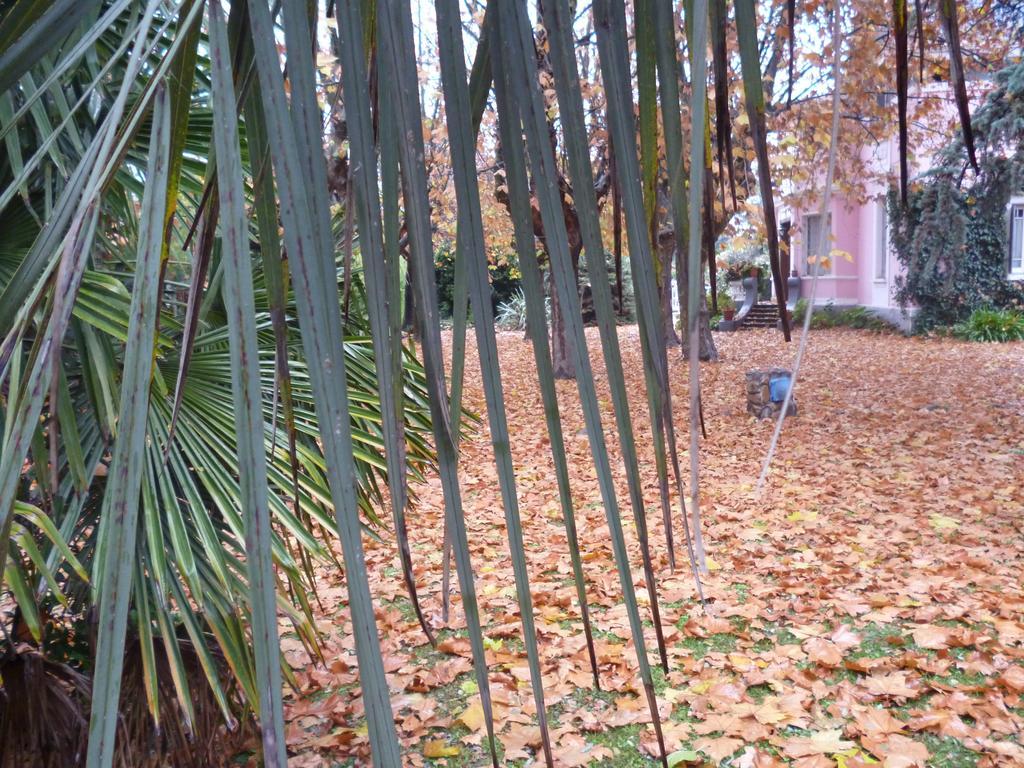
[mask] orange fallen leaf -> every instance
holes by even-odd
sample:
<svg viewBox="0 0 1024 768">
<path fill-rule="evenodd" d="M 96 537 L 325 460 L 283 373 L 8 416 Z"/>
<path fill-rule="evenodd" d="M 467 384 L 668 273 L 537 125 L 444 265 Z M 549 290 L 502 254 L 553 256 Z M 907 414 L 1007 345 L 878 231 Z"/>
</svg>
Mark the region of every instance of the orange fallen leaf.
<svg viewBox="0 0 1024 768">
<path fill-rule="evenodd" d="M 1024 667 L 1013 665 L 1009 667 L 999 676 L 998 681 L 1007 688 L 1018 693 L 1024 691 Z"/>
<path fill-rule="evenodd" d="M 826 667 L 837 667 L 842 661 L 843 657 L 842 652 L 836 644 L 830 640 L 818 637 L 812 637 L 805 641 L 803 645 L 805 651 L 810 659 Z"/>
<path fill-rule="evenodd" d="M 861 733 L 871 737 L 901 732 L 907 724 L 896 718 L 886 709 L 869 707 L 855 713 L 854 720 Z"/>
<path fill-rule="evenodd" d="M 908 737 L 897 734 L 893 734 L 875 739 L 864 738 L 863 744 L 870 752 L 883 761 L 884 768 L 923 768 L 930 755 L 928 748 L 922 743 Z"/>
<path fill-rule="evenodd" d="M 912 635 L 916 644 L 922 648 L 933 650 L 939 650 L 949 648 L 949 631 L 947 628 L 933 625 L 923 625 L 914 629 Z"/>
<path fill-rule="evenodd" d="M 485 717 L 482 705 L 479 701 L 470 706 L 459 715 L 456 720 L 466 726 L 470 731 L 474 732 L 482 728 L 485 722 Z"/>
<path fill-rule="evenodd" d="M 877 674 L 865 679 L 864 684 L 868 691 L 876 695 L 910 699 L 918 697 L 922 691 L 909 685 L 906 674 L 902 672 L 894 672 L 887 674 Z"/>
<path fill-rule="evenodd" d="M 744 745 L 743 740 L 729 737 L 721 737 L 715 738 L 703 737 L 694 740 L 693 745 L 694 749 L 707 755 L 717 761 L 721 761 L 735 753 L 738 749 Z"/>
</svg>

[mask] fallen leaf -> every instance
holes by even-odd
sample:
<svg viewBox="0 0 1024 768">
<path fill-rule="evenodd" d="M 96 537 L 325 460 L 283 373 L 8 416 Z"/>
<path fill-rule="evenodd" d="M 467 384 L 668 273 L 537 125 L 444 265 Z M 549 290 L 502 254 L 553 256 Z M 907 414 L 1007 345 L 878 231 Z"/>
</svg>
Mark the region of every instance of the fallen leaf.
<svg viewBox="0 0 1024 768">
<path fill-rule="evenodd" d="M 735 738 L 727 737 L 709 738 L 711 737 L 701 737 L 693 741 L 693 746 L 697 751 L 702 752 L 713 759 L 719 762 L 732 755 L 744 744 L 743 740 Z"/>
<path fill-rule="evenodd" d="M 460 748 L 457 746 L 448 746 L 444 740 L 430 740 L 424 746 L 423 753 L 425 757 L 432 758 L 438 758 L 457 757 L 460 753 Z"/>
<path fill-rule="evenodd" d="M 841 650 L 833 641 L 818 637 L 813 637 L 805 641 L 803 647 L 809 658 L 813 661 L 827 667 L 837 667 L 842 662 L 843 656 Z"/>
<path fill-rule="evenodd" d="M 886 709 L 869 707 L 855 713 L 854 721 L 862 734 L 869 736 L 882 736 L 902 731 L 907 724 L 896 718 Z"/>
<path fill-rule="evenodd" d="M 906 673 L 902 672 L 893 672 L 888 674 L 876 675 L 867 678 L 864 682 L 866 689 L 876 695 L 910 699 L 918 697 L 922 691 L 909 685 Z"/>
<path fill-rule="evenodd" d="M 1009 666 L 999 677 L 998 681 L 1007 688 L 1018 693 L 1024 691 L 1024 667 L 1016 665 Z"/>
<path fill-rule="evenodd" d="M 905 736 L 895 734 L 875 739 L 865 738 L 862 743 L 871 753 L 882 760 L 883 768 L 923 768 L 930 755 L 928 748 L 922 743 Z"/>
<path fill-rule="evenodd" d="M 479 701 L 470 706 L 459 715 L 456 720 L 466 726 L 472 733 L 482 728 L 485 722 L 485 717 L 482 705 Z"/>
<path fill-rule="evenodd" d="M 916 644 L 922 648 L 933 650 L 939 650 L 949 648 L 949 632 L 948 628 L 931 625 L 923 625 L 914 629 L 912 635 Z"/>
<path fill-rule="evenodd" d="M 813 733 L 810 737 L 790 737 L 784 743 L 783 750 L 786 756 L 796 758 L 817 755 L 828 755 L 847 750 L 854 746 L 854 742 L 841 739 L 842 729 L 837 728 Z"/>
</svg>

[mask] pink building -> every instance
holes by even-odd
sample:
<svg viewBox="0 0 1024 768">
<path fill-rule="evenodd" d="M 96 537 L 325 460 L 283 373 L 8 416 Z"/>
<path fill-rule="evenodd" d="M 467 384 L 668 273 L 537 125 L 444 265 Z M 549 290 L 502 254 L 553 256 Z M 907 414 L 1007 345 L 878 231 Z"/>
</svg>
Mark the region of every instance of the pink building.
<svg viewBox="0 0 1024 768">
<path fill-rule="evenodd" d="M 888 189 L 884 182 L 872 182 L 866 191 L 867 202 L 852 201 L 837 188 L 833 191 L 828 219 L 832 256 L 827 266 L 815 258 L 822 225 L 819 201 L 794 209 L 782 208 L 778 216 L 783 231 L 789 230 L 791 267 L 801 279 L 800 297 L 810 298 L 814 269 L 819 271 L 814 305 L 865 306 L 890 321 L 906 328 L 912 311 L 905 316 L 894 297 L 895 279 L 901 269 L 889 242 L 886 200 Z M 863 161 L 882 172 L 879 177 L 893 176 L 886 170 L 898 173 L 898 145 L 893 139 L 861 148 Z"/>
<path fill-rule="evenodd" d="M 800 277 L 800 297 L 810 298 L 813 270 L 819 270 L 814 306 L 863 306 L 904 329 L 908 329 L 915 309 L 902 310 L 894 296 L 896 280 L 902 269 L 889 242 L 886 197 L 890 180 L 894 183 L 899 179 L 899 150 L 897 137 L 891 137 L 878 143 L 860 147 L 862 166 L 874 170 L 860 200 L 847 197 L 836 187 L 833 191 L 828 219 L 832 256 L 827 267 L 814 260 L 822 225 L 819 199 L 794 208 L 780 207 L 778 218 L 782 232 L 789 231 L 791 268 Z M 1012 197 L 1006 212 L 1007 226 L 1007 277 L 1012 280 L 1024 280 L 1024 195 Z M 945 103 L 938 117 L 947 119 L 947 125 L 955 125 L 956 111 L 946 83 L 931 83 L 920 96 Z M 911 178 L 930 168 L 931 150 L 919 148 L 916 157 L 911 157 Z M 980 102 L 980 90 L 972 100 Z"/>
</svg>

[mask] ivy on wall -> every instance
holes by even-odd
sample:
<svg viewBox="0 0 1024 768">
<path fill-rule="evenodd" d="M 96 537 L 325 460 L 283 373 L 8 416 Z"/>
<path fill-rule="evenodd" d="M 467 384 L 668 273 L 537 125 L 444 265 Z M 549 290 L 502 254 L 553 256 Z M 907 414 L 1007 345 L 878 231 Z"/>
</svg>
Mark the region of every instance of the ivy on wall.
<svg viewBox="0 0 1024 768">
<path fill-rule="evenodd" d="M 937 156 L 937 166 L 912 186 L 905 209 L 892 191 L 889 196 L 892 244 L 905 273 L 896 281 L 896 295 L 904 309 L 913 306 L 919 309 L 914 321 L 917 330 L 961 322 L 977 307 L 1003 307 L 1024 304 L 1024 291 L 1019 283 L 1008 281 L 1008 205 L 1012 195 L 1024 193 L 1024 62 L 1006 68 L 995 75 L 996 87 L 972 118 L 978 150 L 978 171 L 970 168 L 961 136 Z"/>
</svg>

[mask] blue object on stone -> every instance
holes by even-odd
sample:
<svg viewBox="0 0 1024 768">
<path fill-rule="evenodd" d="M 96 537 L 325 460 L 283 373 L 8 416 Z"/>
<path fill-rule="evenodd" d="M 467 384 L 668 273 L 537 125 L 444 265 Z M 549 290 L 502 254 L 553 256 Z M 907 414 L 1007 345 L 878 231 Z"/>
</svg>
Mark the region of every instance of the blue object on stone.
<svg viewBox="0 0 1024 768">
<path fill-rule="evenodd" d="M 791 384 L 791 376 L 788 374 L 779 374 L 772 376 L 769 382 L 770 396 L 771 401 L 780 403 L 784 401 Z"/>
</svg>

